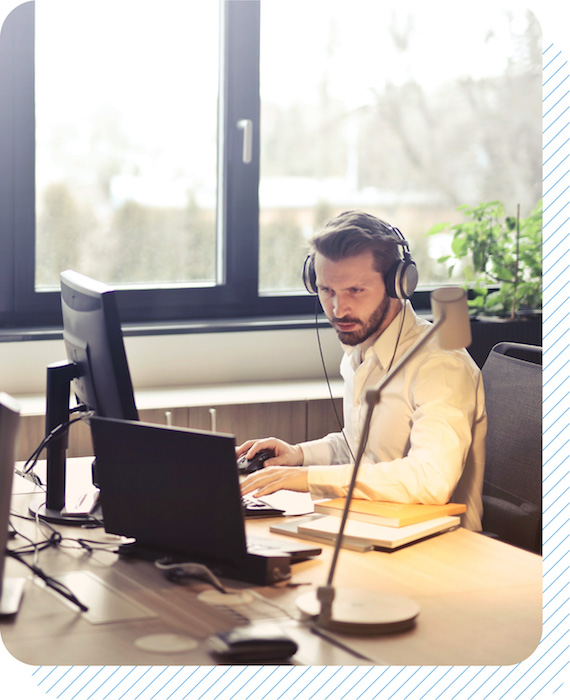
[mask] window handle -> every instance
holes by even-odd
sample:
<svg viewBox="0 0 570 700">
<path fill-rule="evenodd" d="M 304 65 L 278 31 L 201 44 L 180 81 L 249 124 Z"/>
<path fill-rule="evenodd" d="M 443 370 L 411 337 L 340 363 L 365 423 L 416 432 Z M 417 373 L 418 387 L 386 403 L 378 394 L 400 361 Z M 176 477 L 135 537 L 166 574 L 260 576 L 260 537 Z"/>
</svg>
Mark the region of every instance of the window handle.
<svg viewBox="0 0 570 700">
<path fill-rule="evenodd" d="M 249 119 L 242 119 L 237 122 L 237 128 L 243 130 L 242 162 L 245 164 L 251 163 L 252 159 L 253 133 L 253 122 Z"/>
</svg>

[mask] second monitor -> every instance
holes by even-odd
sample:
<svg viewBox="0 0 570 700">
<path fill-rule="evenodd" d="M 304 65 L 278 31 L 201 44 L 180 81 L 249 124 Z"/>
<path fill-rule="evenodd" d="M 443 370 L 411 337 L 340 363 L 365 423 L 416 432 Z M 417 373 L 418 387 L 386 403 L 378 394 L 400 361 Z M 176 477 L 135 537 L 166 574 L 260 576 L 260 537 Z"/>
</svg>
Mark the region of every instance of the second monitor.
<svg viewBox="0 0 570 700">
<path fill-rule="evenodd" d="M 61 300 L 63 324 L 63 337 L 68 360 L 50 365 L 47 370 L 46 432 L 47 476 L 47 491 L 45 499 L 32 505 L 31 510 L 52 522 L 78 524 L 86 520 L 85 516 L 65 513 L 66 459 L 70 410 L 76 410 L 84 413 L 91 412 L 102 417 L 129 420 L 139 420 L 125 351 L 115 291 L 106 285 L 76 272 L 69 270 L 61 273 Z M 69 409 L 72 390 L 77 400 L 77 408 Z"/>
</svg>

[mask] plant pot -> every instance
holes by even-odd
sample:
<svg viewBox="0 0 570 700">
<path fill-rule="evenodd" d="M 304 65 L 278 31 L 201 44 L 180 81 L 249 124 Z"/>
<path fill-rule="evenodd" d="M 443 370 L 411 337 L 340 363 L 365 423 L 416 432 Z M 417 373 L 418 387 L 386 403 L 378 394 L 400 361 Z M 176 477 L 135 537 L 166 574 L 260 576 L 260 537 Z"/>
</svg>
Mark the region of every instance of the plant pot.
<svg viewBox="0 0 570 700">
<path fill-rule="evenodd" d="M 539 346 L 542 345 L 542 313 L 535 313 L 526 315 L 513 319 L 493 317 L 476 317 L 471 320 L 472 343 L 467 349 L 479 367 L 482 367 L 492 347 L 499 342 L 515 342 Z"/>
</svg>

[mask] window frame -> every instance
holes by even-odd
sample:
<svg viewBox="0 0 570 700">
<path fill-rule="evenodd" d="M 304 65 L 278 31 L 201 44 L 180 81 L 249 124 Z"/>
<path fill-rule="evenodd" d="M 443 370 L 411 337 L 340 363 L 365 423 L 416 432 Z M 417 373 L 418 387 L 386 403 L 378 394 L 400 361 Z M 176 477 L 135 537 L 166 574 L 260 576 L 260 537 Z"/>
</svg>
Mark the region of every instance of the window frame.
<svg viewBox="0 0 570 700">
<path fill-rule="evenodd" d="M 221 48 L 219 102 L 217 247 L 218 285 L 197 287 L 117 289 L 121 320 L 127 323 L 155 323 L 234 319 L 315 316 L 315 299 L 306 293 L 259 293 L 259 207 L 258 186 L 260 174 L 260 118 L 259 63 L 260 1 L 238 2 L 221 0 L 220 43 Z M 59 291 L 35 291 L 35 156 L 34 67 L 35 1 L 17 7 L 5 20 L 0 45 L 0 96 L 6 108 L 0 122 L 0 152 L 6 155 L 0 159 L 0 328 L 61 327 Z M 253 143 L 251 163 L 242 163 L 243 134 L 237 123 L 244 119 L 252 120 Z M 421 309 L 429 307 L 429 291 L 417 291 L 413 298 L 414 306 Z"/>
</svg>

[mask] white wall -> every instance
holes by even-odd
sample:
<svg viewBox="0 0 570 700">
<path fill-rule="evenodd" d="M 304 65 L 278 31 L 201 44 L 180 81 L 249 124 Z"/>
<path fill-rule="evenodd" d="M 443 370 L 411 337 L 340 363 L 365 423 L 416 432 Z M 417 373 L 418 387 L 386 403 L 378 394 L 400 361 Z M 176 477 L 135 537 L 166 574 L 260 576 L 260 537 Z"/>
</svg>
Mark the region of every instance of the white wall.
<svg viewBox="0 0 570 700">
<path fill-rule="evenodd" d="M 239 332 L 125 337 L 125 345 L 133 383 L 135 390 L 249 382 L 318 379 L 323 377 L 315 329 L 289 330 Z M 0 342 L 0 390 L 17 397 L 25 395 L 45 395 L 45 377 L 47 364 L 66 359 L 62 340 L 49 341 Z M 337 378 L 341 351 L 336 335 L 331 328 L 319 330 L 328 372 L 331 379 Z"/>
</svg>

